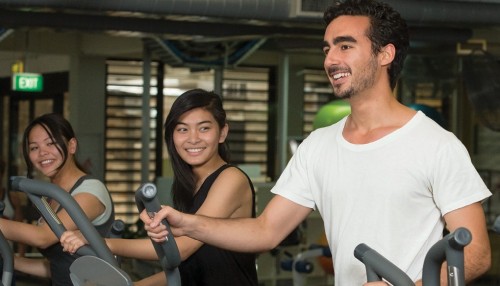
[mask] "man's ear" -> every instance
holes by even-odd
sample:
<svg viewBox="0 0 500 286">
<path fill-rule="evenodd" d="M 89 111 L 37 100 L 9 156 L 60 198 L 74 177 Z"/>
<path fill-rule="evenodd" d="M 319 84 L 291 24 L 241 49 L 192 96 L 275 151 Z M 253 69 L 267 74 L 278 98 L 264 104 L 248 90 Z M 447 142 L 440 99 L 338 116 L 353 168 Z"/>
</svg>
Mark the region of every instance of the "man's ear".
<svg viewBox="0 0 500 286">
<path fill-rule="evenodd" d="M 393 61 L 395 57 L 396 49 L 394 45 L 392 44 L 387 44 L 386 46 L 381 49 L 380 56 L 381 65 L 389 65 Z"/>
<path fill-rule="evenodd" d="M 228 134 L 229 128 L 228 124 L 226 123 L 222 129 L 221 130 L 219 139 L 219 143 L 223 143 L 226 139 Z"/>
</svg>

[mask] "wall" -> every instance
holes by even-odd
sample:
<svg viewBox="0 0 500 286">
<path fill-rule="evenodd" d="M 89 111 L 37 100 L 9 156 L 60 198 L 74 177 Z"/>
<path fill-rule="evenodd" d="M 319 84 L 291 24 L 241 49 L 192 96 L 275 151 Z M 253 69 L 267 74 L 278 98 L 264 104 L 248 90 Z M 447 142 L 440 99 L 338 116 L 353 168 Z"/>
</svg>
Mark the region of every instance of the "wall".
<svg viewBox="0 0 500 286">
<path fill-rule="evenodd" d="M 104 150 L 105 128 L 105 62 L 106 58 L 103 57 L 83 56 L 76 55 L 71 57 L 70 71 L 69 98 L 70 105 L 69 119 L 77 133 L 79 146 L 79 159 L 90 167 L 90 172 L 99 179 L 104 180 L 104 161 L 105 155 Z"/>
<path fill-rule="evenodd" d="M 23 57 L 27 58 L 27 71 L 38 72 L 70 71 L 70 88 L 69 92 L 70 108 L 70 120 L 79 134 L 80 142 L 80 158 L 91 161 L 94 175 L 103 179 L 104 161 L 104 134 L 105 62 L 106 58 L 142 58 L 142 44 L 139 38 L 114 37 L 101 34 L 85 34 L 73 32 L 59 32 L 37 31 L 28 33 L 22 32 L 15 32 L 0 43 L 0 77 L 10 76 L 10 67 L 15 60 Z M 302 136 L 302 104 L 303 94 L 301 71 L 306 68 L 322 69 L 323 59 L 320 45 L 317 53 L 291 52 L 286 53 L 275 51 L 259 51 L 248 58 L 244 63 L 250 65 L 271 65 L 276 67 L 280 78 L 287 75 L 287 82 L 283 82 L 278 87 L 278 95 L 283 96 L 288 96 L 286 114 L 280 114 L 280 118 L 287 117 L 286 134 L 290 136 Z M 478 167 L 498 170 L 500 165 L 499 133 L 481 129 L 478 133 L 478 152 L 471 155 Z M 321 220 L 316 217 L 311 217 L 315 233 L 321 229 Z M 288 69 L 284 71 L 284 59 L 285 55 Z M 317 232 L 310 236 L 310 242 L 317 236 Z M 493 51 L 497 50 L 498 44 L 491 45 Z M 478 32 L 478 37 L 483 36 L 482 32 Z"/>
<path fill-rule="evenodd" d="M 0 77 L 10 76 L 11 65 L 18 59 L 26 59 L 26 72 L 34 72 L 39 73 L 61 71 L 70 71 L 69 112 L 71 121 L 78 133 L 80 140 L 80 158 L 84 160 L 91 159 L 93 172 L 97 177 L 103 178 L 103 163 L 104 134 L 102 129 L 104 125 L 104 70 L 106 58 L 129 58 L 140 59 L 142 55 L 142 42 L 140 38 L 111 36 L 102 34 L 57 31 L 37 30 L 35 31 L 16 31 L 0 42 Z M 287 118 L 286 131 L 287 136 L 302 136 L 302 77 L 300 72 L 304 67 L 321 68 L 323 59 L 320 46 L 318 52 L 313 54 L 294 52 L 287 53 L 288 65 L 285 72 L 283 65 L 284 53 L 275 51 L 258 51 L 245 60 L 244 65 L 255 65 L 276 66 L 278 75 L 282 75 L 286 72 L 289 77 L 287 81 L 277 88 L 281 98 L 286 93 L 288 97 L 288 107 L 285 113 L 283 109 L 278 117 Z M 284 158 L 280 161 L 286 161 L 286 146 L 279 144 Z M 284 165 L 276 164 L 277 168 L 276 172 L 280 172 Z"/>
</svg>

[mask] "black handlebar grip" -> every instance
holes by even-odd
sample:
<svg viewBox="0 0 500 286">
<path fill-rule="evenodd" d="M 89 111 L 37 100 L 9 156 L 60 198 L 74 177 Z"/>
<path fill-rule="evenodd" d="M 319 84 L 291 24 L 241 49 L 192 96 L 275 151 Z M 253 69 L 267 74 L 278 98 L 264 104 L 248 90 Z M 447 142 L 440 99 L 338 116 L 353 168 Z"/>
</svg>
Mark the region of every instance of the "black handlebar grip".
<svg viewBox="0 0 500 286">
<path fill-rule="evenodd" d="M 354 256 L 359 260 L 364 263 L 366 268 L 367 274 L 367 282 L 381 281 L 382 277 L 393 285 L 404 286 L 415 286 L 414 282 L 409 278 L 409 276 L 395 265 L 380 254 L 365 244 L 361 243 L 355 248 L 354 252 Z"/>
<path fill-rule="evenodd" d="M 120 219 L 117 219 L 113 221 L 109 234 L 109 237 L 112 238 L 121 238 L 123 235 L 123 233 L 125 230 L 126 225 L 125 225 L 124 221 Z"/>
<path fill-rule="evenodd" d="M 367 282 L 381 281 L 382 279 L 381 278 L 369 264 L 364 262 L 365 256 L 366 253 L 372 250 L 372 249 L 365 244 L 361 243 L 355 248 L 354 252 L 354 256 L 359 260 L 364 263 L 366 270 L 367 278 Z"/>
<path fill-rule="evenodd" d="M 169 286 L 180 285 L 180 275 L 177 267 L 178 267 L 181 262 L 180 254 L 175 240 L 167 220 L 163 219 L 161 223 L 166 227 L 168 234 L 165 241 L 161 243 L 159 243 L 152 241 L 155 250 L 159 257 L 160 263 L 166 274 Z M 157 196 L 157 190 L 156 185 L 149 183 L 145 183 L 136 191 L 135 198 L 137 207 L 140 213 L 145 209 L 150 217 L 154 217 L 155 213 L 161 210 L 161 205 L 158 200 Z"/>
<path fill-rule="evenodd" d="M 47 223 L 59 239 L 66 230 L 64 226 L 47 202 L 45 197 L 51 198 L 57 201 L 63 207 L 90 244 L 83 246 L 78 249 L 77 254 L 82 255 L 90 255 L 99 257 L 114 266 L 118 268 L 117 262 L 107 246 L 104 240 L 89 220 L 80 206 L 72 197 L 69 193 L 65 191 L 57 185 L 43 181 L 30 179 L 25 177 L 18 176 L 10 178 L 11 189 L 24 192 L 37 208 Z"/>
<path fill-rule="evenodd" d="M 422 276 L 423 281 L 423 285 L 430 286 L 439 286 L 440 282 L 441 268 L 442 264 L 446 259 L 448 267 L 448 285 L 453 286 L 465 286 L 464 263 L 464 255 L 463 251 L 464 247 L 470 243 L 472 239 L 472 235 L 468 229 L 464 228 L 457 228 L 454 232 L 450 233 L 431 247 L 428 252 L 425 258 Z"/>
</svg>

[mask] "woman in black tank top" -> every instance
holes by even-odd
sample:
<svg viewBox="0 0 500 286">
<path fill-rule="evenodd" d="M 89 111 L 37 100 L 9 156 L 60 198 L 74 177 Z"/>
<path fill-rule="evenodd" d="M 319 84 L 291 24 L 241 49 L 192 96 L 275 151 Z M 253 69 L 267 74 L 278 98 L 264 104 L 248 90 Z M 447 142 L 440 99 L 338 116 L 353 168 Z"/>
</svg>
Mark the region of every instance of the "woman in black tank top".
<svg viewBox="0 0 500 286">
<path fill-rule="evenodd" d="M 225 141 L 229 128 L 226 122 L 226 116 L 220 96 L 212 92 L 197 89 L 186 92 L 176 99 L 165 122 L 165 140 L 174 173 L 172 193 L 175 208 L 184 212 L 201 214 L 208 216 L 225 218 L 234 217 L 255 217 L 255 195 L 252 183 L 245 173 L 236 167 L 229 164 L 228 150 Z M 177 237 L 176 241 L 183 261 L 179 267 L 183 286 L 193 285 L 218 286 L 254 286 L 258 285 L 254 254 L 232 252 L 207 245 L 187 237 Z M 132 240 L 120 239 L 106 239 L 107 243 L 114 254 L 142 259 L 158 259 L 149 239 Z M 86 241 L 75 244 L 75 240 L 82 240 L 81 235 L 70 232 L 63 234 L 61 241 L 67 251 L 73 252 Z M 135 283 L 135 285 L 165 285 L 166 277 L 164 273 L 159 273 Z"/>
</svg>

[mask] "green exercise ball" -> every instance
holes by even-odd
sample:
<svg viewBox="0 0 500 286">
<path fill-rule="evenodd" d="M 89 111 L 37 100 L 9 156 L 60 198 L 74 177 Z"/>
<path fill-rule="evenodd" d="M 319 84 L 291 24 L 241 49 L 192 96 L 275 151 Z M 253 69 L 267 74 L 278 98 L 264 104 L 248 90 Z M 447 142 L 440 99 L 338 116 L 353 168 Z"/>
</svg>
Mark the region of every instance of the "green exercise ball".
<svg viewBox="0 0 500 286">
<path fill-rule="evenodd" d="M 322 106 L 318 111 L 313 121 L 313 128 L 314 130 L 319 128 L 328 126 L 333 124 L 339 121 L 343 118 L 351 113 L 351 109 L 350 105 L 347 101 L 338 99 L 329 102 Z"/>
</svg>

